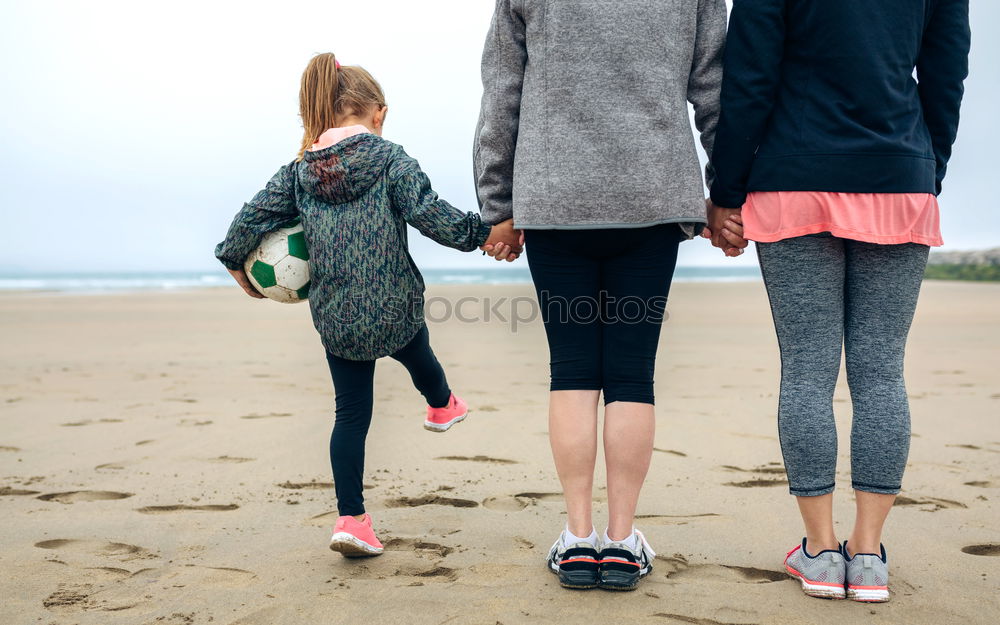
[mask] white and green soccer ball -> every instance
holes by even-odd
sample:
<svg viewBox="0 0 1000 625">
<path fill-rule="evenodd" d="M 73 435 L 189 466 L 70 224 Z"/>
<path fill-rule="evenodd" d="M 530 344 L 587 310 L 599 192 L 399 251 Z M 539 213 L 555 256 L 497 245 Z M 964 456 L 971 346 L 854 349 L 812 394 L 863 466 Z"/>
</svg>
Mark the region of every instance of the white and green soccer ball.
<svg viewBox="0 0 1000 625">
<path fill-rule="evenodd" d="M 304 301 L 308 298 L 310 279 L 308 264 L 309 256 L 301 223 L 297 219 L 282 226 L 264 237 L 259 247 L 247 257 L 244 267 L 248 278 L 258 291 L 272 300 L 284 303 L 296 303 Z"/>
</svg>

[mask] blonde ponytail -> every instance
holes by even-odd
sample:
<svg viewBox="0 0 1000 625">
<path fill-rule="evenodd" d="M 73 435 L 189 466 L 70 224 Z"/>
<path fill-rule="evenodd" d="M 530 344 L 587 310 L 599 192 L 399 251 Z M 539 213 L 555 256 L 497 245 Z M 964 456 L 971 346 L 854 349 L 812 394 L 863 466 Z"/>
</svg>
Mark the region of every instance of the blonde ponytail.
<svg viewBox="0 0 1000 625">
<path fill-rule="evenodd" d="M 384 94 L 378 82 L 363 68 L 355 66 L 340 66 L 333 53 L 321 53 L 312 58 L 302 75 L 299 99 L 304 134 L 298 156 L 300 161 L 305 151 L 328 129 L 336 127 L 338 118 L 351 115 L 361 115 L 372 109 L 386 107 Z"/>
</svg>

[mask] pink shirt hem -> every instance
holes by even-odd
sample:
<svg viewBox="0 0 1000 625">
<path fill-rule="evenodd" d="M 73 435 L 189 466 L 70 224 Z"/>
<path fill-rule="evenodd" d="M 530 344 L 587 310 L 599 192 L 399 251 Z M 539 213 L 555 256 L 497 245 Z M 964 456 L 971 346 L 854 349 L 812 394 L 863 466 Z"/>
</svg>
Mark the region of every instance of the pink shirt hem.
<svg viewBox="0 0 1000 625">
<path fill-rule="evenodd" d="M 879 244 L 893 244 L 914 243 L 931 246 L 943 246 L 940 230 L 938 199 L 932 194 L 913 193 L 893 194 L 869 194 L 822 192 L 752 192 L 743 208 L 744 234 L 747 239 L 762 242 L 775 242 L 780 240 L 824 232 L 829 232 L 837 237 Z"/>
</svg>

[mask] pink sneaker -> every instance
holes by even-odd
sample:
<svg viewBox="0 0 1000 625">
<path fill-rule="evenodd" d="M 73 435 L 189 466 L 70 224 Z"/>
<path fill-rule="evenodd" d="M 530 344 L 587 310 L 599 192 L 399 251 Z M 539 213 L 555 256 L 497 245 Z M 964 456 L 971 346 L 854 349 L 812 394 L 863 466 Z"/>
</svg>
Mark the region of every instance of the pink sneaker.
<svg viewBox="0 0 1000 625">
<path fill-rule="evenodd" d="M 466 403 L 460 398 L 452 394 L 446 407 L 439 408 L 435 408 L 428 406 L 427 413 L 427 417 L 424 424 L 425 429 L 435 432 L 445 432 L 455 424 L 465 419 L 468 413 L 468 408 Z"/>
<path fill-rule="evenodd" d="M 346 557 L 361 557 L 376 556 L 382 554 L 384 549 L 382 544 L 377 538 L 373 530 L 371 516 L 367 513 L 363 522 L 358 521 L 352 516 L 340 516 L 336 523 L 330 544 L 330 549 L 339 552 Z"/>
</svg>

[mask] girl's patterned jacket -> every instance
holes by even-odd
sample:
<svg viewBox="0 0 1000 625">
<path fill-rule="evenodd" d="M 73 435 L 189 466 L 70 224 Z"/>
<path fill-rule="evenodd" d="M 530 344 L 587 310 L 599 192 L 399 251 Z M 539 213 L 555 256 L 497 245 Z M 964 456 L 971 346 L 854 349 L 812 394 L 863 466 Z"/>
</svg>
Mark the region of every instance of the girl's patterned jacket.
<svg viewBox="0 0 1000 625">
<path fill-rule="evenodd" d="M 461 212 L 437 196 L 416 160 L 408 156 L 402 147 L 372 134 L 359 134 L 319 151 L 307 151 L 302 160 L 284 165 L 260 192 L 237 213 L 224 241 L 215 248 L 216 257 L 229 269 L 239 269 L 264 236 L 293 218 L 301 218 L 310 256 L 311 285 L 309 299 L 314 324 L 328 352 L 351 360 L 371 360 L 394 353 L 406 345 L 424 325 L 423 304 L 424 281 L 407 249 L 407 222 L 437 243 L 467 252 L 484 244 L 491 231 L 478 214 Z"/>
</svg>

